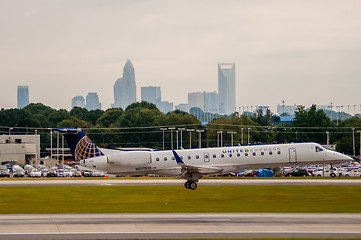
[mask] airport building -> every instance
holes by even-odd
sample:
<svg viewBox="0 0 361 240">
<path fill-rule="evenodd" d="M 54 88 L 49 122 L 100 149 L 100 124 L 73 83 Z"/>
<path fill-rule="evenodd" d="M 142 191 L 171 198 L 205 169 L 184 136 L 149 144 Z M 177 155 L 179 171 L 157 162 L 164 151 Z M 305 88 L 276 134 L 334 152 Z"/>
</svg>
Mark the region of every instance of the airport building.
<svg viewBox="0 0 361 240">
<path fill-rule="evenodd" d="M 40 135 L 0 135 L 0 161 L 1 165 L 10 164 L 18 164 L 22 165 L 29 164 L 41 164 L 40 159 L 39 161 L 36 159 L 40 158 Z"/>
<path fill-rule="evenodd" d="M 136 88 L 135 75 L 134 68 L 130 60 L 127 60 L 127 61 L 123 69 L 123 77 L 116 80 L 116 81 L 114 85 L 114 104 L 112 104 L 112 108 L 120 108 L 124 109 L 129 105 L 135 102 L 136 102 Z"/>
<path fill-rule="evenodd" d="M 232 114 L 235 110 L 235 64 L 233 63 L 222 63 L 218 64 L 218 83 L 219 105 L 219 113 L 222 114 Z"/>
<path fill-rule="evenodd" d="M 20 109 L 28 105 L 29 105 L 29 90 L 28 86 L 18 86 L 17 89 L 17 108 Z"/>
<path fill-rule="evenodd" d="M 83 96 L 75 96 L 72 100 L 72 108 L 77 107 L 85 108 L 85 100 Z"/>
<path fill-rule="evenodd" d="M 85 108 L 90 111 L 90 110 L 94 110 L 101 109 L 101 103 L 99 101 L 98 94 L 95 92 L 91 92 L 90 94 L 89 92 L 86 98 L 86 103 Z"/>
</svg>

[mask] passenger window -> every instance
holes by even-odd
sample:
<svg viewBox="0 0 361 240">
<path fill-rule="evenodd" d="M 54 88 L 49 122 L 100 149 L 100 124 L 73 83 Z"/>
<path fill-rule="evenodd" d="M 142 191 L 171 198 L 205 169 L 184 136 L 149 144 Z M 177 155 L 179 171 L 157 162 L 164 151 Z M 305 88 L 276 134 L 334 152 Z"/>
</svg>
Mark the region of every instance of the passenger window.
<svg viewBox="0 0 361 240">
<path fill-rule="evenodd" d="M 216 154 L 215 155 L 214 153 L 213 158 L 216 158 Z"/>
<path fill-rule="evenodd" d="M 225 157 L 224 156 L 224 154 L 221 154 L 221 158 Z"/>
<path fill-rule="evenodd" d="M 277 154 L 280 155 L 281 153 L 281 151 L 278 151 Z"/>
<path fill-rule="evenodd" d="M 237 157 L 240 157 L 240 153 L 237 153 Z"/>
<path fill-rule="evenodd" d="M 264 155 L 264 152 L 261 152 L 261 155 Z"/>
<path fill-rule="evenodd" d="M 181 156 L 180 157 L 183 161 L 183 156 Z"/>
<path fill-rule="evenodd" d="M 248 153 L 245 153 L 245 156 L 248 156 Z"/>
<path fill-rule="evenodd" d="M 256 152 L 253 152 L 253 156 L 256 156 Z"/>
<path fill-rule="evenodd" d="M 188 156 L 188 159 L 191 159 L 191 156 Z"/>
<path fill-rule="evenodd" d="M 159 158 L 157 156 L 156 161 L 159 161 Z"/>
<path fill-rule="evenodd" d="M 167 157 L 164 157 L 164 161 L 167 161 Z"/>
<path fill-rule="evenodd" d="M 271 151 L 270 150 L 269 155 L 272 155 L 274 153 Z"/>
<path fill-rule="evenodd" d="M 172 160 L 175 160 L 175 157 L 172 157 Z"/>
<path fill-rule="evenodd" d="M 229 157 L 232 157 L 232 154 L 229 154 Z"/>
<path fill-rule="evenodd" d="M 199 159 L 199 157 L 200 156 L 196 155 L 196 159 Z"/>
</svg>

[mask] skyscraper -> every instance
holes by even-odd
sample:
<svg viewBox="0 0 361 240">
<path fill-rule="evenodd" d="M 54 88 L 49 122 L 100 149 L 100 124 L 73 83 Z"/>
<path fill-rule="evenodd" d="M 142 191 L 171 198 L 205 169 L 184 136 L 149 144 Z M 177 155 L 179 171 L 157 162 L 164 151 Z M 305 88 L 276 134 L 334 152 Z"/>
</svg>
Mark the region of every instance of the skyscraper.
<svg viewBox="0 0 361 240">
<path fill-rule="evenodd" d="M 154 87 L 148 86 L 150 87 L 141 87 L 141 101 L 146 101 L 150 103 L 156 104 L 160 102 L 161 102 L 161 92 L 160 87 Z"/>
<path fill-rule="evenodd" d="M 218 65 L 218 82 L 219 104 L 219 113 L 222 114 L 230 114 L 234 112 L 235 110 L 235 64 L 233 63 L 221 63 L 219 64 Z"/>
<path fill-rule="evenodd" d="M 88 93 L 88 95 L 86 97 L 86 106 L 85 106 L 87 110 L 94 110 L 101 109 L 101 102 L 100 104 L 98 96 L 96 92 L 91 92 L 93 93 Z"/>
<path fill-rule="evenodd" d="M 202 110 L 204 110 L 204 93 L 200 92 L 195 92 L 191 93 L 188 93 L 188 108 L 190 112 L 191 108 L 198 108 Z"/>
<path fill-rule="evenodd" d="M 204 96 L 204 104 L 205 108 L 204 110 L 205 112 L 214 113 L 218 113 L 218 101 L 219 103 L 218 93 L 214 91 L 215 92 L 203 92 Z"/>
<path fill-rule="evenodd" d="M 72 98 L 72 108 L 77 107 L 85 108 L 85 100 L 83 96 L 74 96 L 76 97 Z"/>
<path fill-rule="evenodd" d="M 28 105 L 29 103 L 29 90 L 28 86 L 18 86 L 17 91 L 17 105 L 18 109 L 20 109 Z"/>
<path fill-rule="evenodd" d="M 124 109 L 129 105 L 135 102 L 136 102 L 136 90 L 135 75 L 134 68 L 130 60 L 127 60 L 127 61 L 123 69 L 123 77 L 118 79 L 115 83 L 114 88 L 114 104 L 112 104 L 113 109 L 114 108 L 122 108 Z"/>
</svg>

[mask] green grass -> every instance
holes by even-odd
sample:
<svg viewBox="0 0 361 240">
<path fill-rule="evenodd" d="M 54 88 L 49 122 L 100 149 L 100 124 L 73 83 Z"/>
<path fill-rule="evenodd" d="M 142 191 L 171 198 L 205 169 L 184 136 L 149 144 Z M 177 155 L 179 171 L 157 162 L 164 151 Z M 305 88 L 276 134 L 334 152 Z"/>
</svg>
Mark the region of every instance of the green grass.
<svg viewBox="0 0 361 240">
<path fill-rule="evenodd" d="M 278 186 L 207 186 L 201 185 L 194 191 L 186 189 L 182 186 L 117 186 L 55 187 L 0 187 L 0 214 L 57 213 L 148 213 L 157 212 L 161 213 L 172 212 L 314 212 L 325 213 L 329 212 L 340 213 L 361 213 L 361 186 L 290 186 L 286 185 Z"/>
</svg>

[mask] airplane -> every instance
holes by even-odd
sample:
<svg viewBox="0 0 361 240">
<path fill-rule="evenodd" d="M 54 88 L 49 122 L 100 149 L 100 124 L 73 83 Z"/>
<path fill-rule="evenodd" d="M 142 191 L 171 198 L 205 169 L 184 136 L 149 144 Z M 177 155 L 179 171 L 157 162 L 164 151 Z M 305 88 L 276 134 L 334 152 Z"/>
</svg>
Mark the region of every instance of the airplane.
<svg viewBox="0 0 361 240">
<path fill-rule="evenodd" d="M 83 131 L 82 129 L 68 128 L 58 128 L 53 130 L 63 134 L 74 157 L 74 160 L 84 167 L 89 169 L 101 171 L 119 176 L 137 175 L 138 176 L 150 174 L 169 176 L 177 176 L 188 180 L 184 183 L 185 188 L 193 190 L 197 188 L 197 183 L 203 176 L 234 172 L 251 168 L 268 168 L 290 166 L 300 166 L 316 164 L 338 164 L 351 161 L 353 158 L 335 151 L 329 150 L 317 143 L 295 143 L 222 147 L 189 149 L 167 150 L 139 149 L 112 149 L 98 148 Z"/>
</svg>

